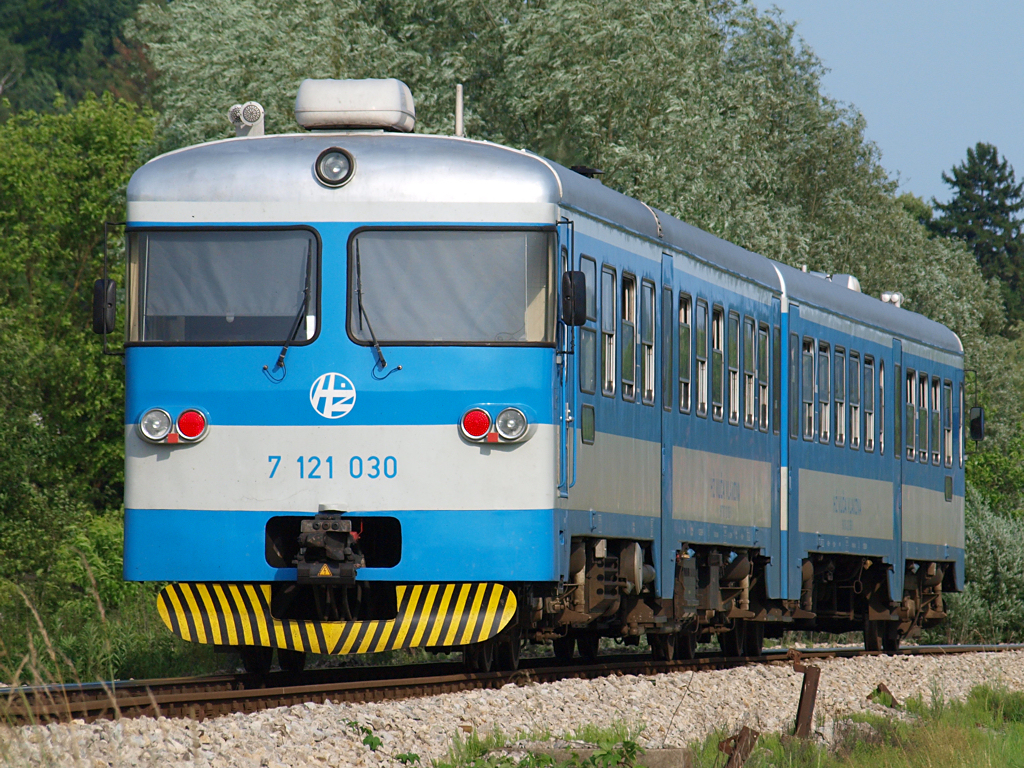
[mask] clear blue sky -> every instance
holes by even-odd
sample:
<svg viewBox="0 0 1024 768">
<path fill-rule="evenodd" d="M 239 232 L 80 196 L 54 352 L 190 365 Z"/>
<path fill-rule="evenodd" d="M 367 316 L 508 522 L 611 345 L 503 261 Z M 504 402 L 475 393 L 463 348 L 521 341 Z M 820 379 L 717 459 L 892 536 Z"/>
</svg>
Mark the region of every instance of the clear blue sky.
<svg viewBox="0 0 1024 768">
<path fill-rule="evenodd" d="M 1014 168 L 1018 183 L 1024 176 L 1024 0 L 889 0 L 774 0 L 786 20 L 797 22 L 797 32 L 830 70 L 822 84 L 827 95 L 858 108 L 867 121 L 866 136 L 880 147 L 883 165 L 894 178 L 899 173 L 901 191 L 909 191 L 929 201 L 933 196 L 943 203 L 951 193 L 940 174 L 966 159 L 966 149 L 981 141 L 994 144 Z M 772 6 L 767 0 L 754 0 L 761 10 Z"/>
</svg>

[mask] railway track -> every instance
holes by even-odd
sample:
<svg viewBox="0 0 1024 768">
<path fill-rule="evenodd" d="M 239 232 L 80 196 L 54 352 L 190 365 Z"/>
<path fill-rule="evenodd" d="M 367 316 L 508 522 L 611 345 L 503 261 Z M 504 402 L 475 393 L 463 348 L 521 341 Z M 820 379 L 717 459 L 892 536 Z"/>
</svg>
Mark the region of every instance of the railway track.
<svg viewBox="0 0 1024 768">
<path fill-rule="evenodd" d="M 0 721 L 13 725 L 150 716 L 185 717 L 197 720 L 237 712 L 249 712 L 310 702 L 361 702 L 401 699 L 516 684 L 551 682 L 569 678 L 592 679 L 610 675 L 641 675 L 681 671 L 723 669 L 755 663 L 775 663 L 795 658 L 789 649 L 768 649 L 763 656 L 727 658 L 717 654 L 700 655 L 695 659 L 656 663 L 648 655 L 616 655 L 569 667 L 559 665 L 552 659 L 527 659 L 517 672 L 466 673 L 458 663 L 440 663 L 398 667 L 339 668 L 309 671 L 301 675 L 278 672 L 259 678 L 244 674 L 219 676 L 22 687 L 0 690 Z M 901 650 L 898 655 L 955 654 L 1024 650 L 1024 644 L 1005 645 L 910 646 Z M 877 655 L 855 647 L 799 649 L 800 660 Z"/>
</svg>

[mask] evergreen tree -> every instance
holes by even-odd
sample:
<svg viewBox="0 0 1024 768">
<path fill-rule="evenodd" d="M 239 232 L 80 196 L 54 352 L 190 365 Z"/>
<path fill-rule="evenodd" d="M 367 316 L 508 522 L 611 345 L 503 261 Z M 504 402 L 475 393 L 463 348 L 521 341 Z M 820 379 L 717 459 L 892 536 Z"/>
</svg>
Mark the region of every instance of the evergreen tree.
<svg viewBox="0 0 1024 768">
<path fill-rule="evenodd" d="M 1024 182 L 1016 183 L 1014 172 L 1005 157 L 1001 158 L 995 146 L 980 142 L 972 149 L 968 147 L 966 163 L 953 167 L 951 176 L 943 171 L 942 180 L 954 190 L 954 197 L 946 205 L 933 199 L 933 205 L 941 214 L 927 225 L 938 234 L 963 240 L 973 252 L 986 279 L 995 278 L 999 280 L 1009 323 L 1024 319 L 1024 241 L 1021 230 L 1022 221 L 1015 216 L 1024 209 Z"/>
</svg>

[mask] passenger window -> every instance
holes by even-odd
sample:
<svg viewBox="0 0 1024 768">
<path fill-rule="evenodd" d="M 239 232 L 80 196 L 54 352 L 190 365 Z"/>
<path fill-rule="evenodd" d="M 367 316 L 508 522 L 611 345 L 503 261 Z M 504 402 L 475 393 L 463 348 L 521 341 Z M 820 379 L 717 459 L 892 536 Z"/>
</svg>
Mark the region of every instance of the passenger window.
<svg viewBox="0 0 1024 768">
<path fill-rule="evenodd" d="M 772 407 L 773 411 L 772 418 L 773 432 L 779 435 L 781 415 L 781 357 L 782 353 L 781 336 L 781 330 L 779 326 L 774 326 L 773 333 L 772 358 Z"/>
<path fill-rule="evenodd" d="M 916 373 L 911 369 L 907 369 L 906 374 L 905 399 L 906 407 L 906 458 L 912 462 L 916 457 L 915 446 L 916 424 L 915 420 L 917 412 L 915 392 L 916 394 Z"/>
<path fill-rule="evenodd" d="M 766 323 L 759 326 L 758 340 L 755 348 L 758 385 L 758 396 L 757 400 L 758 406 L 759 424 L 761 431 L 767 432 L 769 425 L 769 327 Z"/>
<path fill-rule="evenodd" d="M 715 306 L 712 311 L 711 343 L 712 347 L 712 417 L 717 420 L 723 420 L 723 373 L 724 313 L 722 308 Z"/>
<path fill-rule="evenodd" d="M 927 463 L 928 459 L 928 406 L 929 402 L 928 393 L 928 374 L 920 373 L 918 379 L 917 405 L 918 409 L 917 432 L 917 444 L 919 461 Z"/>
<path fill-rule="evenodd" d="M 845 446 L 846 434 L 846 357 L 844 348 L 836 347 L 834 359 L 834 390 L 835 444 L 840 447 Z"/>
<path fill-rule="evenodd" d="M 744 318 L 743 350 L 744 388 L 744 425 L 749 428 L 753 428 L 755 424 L 757 400 L 757 396 L 755 373 L 756 343 L 755 324 L 751 318 Z"/>
<path fill-rule="evenodd" d="M 818 422 L 821 442 L 829 442 L 830 436 L 831 414 L 830 415 L 831 392 L 830 382 L 831 376 L 831 365 L 829 344 L 820 342 L 818 349 L 818 375 L 819 407 Z"/>
<path fill-rule="evenodd" d="M 602 343 L 601 351 L 602 369 L 602 393 L 607 396 L 613 396 L 615 392 L 616 329 L 616 275 L 613 269 L 605 267 L 602 271 L 602 290 L 601 313 Z"/>
<path fill-rule="evenodd" d="M 655 363 L 655 303 L 655 285 L 645 281 L 641 285 L 640 331 L 641 347 L 641 397 L 643 404 L 653 405 L 655 398 L 655 382 L 656 378 Z"/>
<path fill-rule="evenodd" d="M 673 313 L 674 308 L 672 291 L 670 287 L 664 285 L 662 303 L 662 370 L 663 408 L 671 411 L 674 387 L 673 350 L 673 340 L 675 336 Z"/>
<path fill-rule="evenodd" d="M 878 369 L 878 442 L 880 455 L 884 455 L 885 439 L 884 441 L 885 425 L 885 379 L 884 372 L 885 370 L 884 361 L 879 360 Z"/>
<path fill-rule="evenodd" d="M 946 380 L 943 387 L 943 408 L 942 412 L 944 444 L 944 462 L 946 467 L 952 467 L 953 459 L 952 409 L 952 381 Z"/>
<path fill-rule="evenodd" d="M 939 378 L 933 377 L 931 383 L 931 402 L 930 425 L 930 447 L 932 464 L 938 466 L 940 462 L 941 418 L 941 382 Z"/>
<path fill-rule="evenodd" d="M 814 396 L 815 392 L 814 385 L 814 343 L 812 339 L 805 338 L 803 343 L 802 360 L 802 379 L 801 383 L 803 412 L 803 435 L 806 440 L 814 439 Z"/>
<path fill-rule="evenodd" d="M 621 299 L 621 337 L 621 371 L 622 393 L 623 399 L 631 401 L 635 400 L 636 366 L 636 284 L 635 277 L 624 273 L 622 278 Z"/>
<path fill-rule="evenodd" d="M 789 406 L 790 437 L 794 439 L 799 438 L 801 419 L 799 389 L 800 367 L 800 342 L 797 334 L 791 334 L 789 352 L 789 381 L 788 386 Z"/>
<path fill-rule="evenodd" d="M 858 353 L 851 350 L 849 364 L 849 433 L 850 447 L 855 450 L 859 450 L 861 438 L 861 381 L 860 358 Z"/>
<path fill-rule="evenodd" d="M 708 407 L 708 335 L 707 331 L 708 317 L 708 306 L 702 299 L 697 306 L 696 325 L 695 329 L 696 343 L 695 353 L 697 366 L 696 373 L 697 401 L 697 416 L 706 417 Z"/>
<path fill-rule="evenodd" d="M 873 453 L 875 445 L 875 370 L 873 358 L 865 357 L 864 364 L 863 408 L 864 412 L 864 450 Z"/>
<path fill-rule="evenodd" d="M 740 351 L 739 346 L 739 315 L 730 311 L 729 319 L 728 355 L 729 365 L 729 424 L 739 424 L 740 399 L 739 364 Z"/>
<path fill-rule="evenodd" d="M 679 389 L 679 406 L 681 412 L 689 413 L 691 406 L 691 362 L 690 358 L 691 344 L 691 316 L 692 310 L 691 297 L 680 293 L 678 318 L 679 324 L 678 329 L 679 351 L 678 369 Z"/>
</svg>

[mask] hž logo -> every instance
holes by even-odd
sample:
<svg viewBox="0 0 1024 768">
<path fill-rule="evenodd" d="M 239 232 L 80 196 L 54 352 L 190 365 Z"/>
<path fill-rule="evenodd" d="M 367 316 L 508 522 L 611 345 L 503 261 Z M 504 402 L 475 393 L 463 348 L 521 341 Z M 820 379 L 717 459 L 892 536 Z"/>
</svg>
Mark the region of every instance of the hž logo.
<svg viewBox="0 0 1024 768">
<path fill-rule="evenodd" d="M 310 390 L 310 401 L 313 408 L 322 416 L 329 419 L 341 418 L 350 412 L 354 406 L 356 398 L 356 390 L 351 381 L 345 376 L 339 373 L 332 372 L 323 374 L 314 381 Z"/>
</svg>

